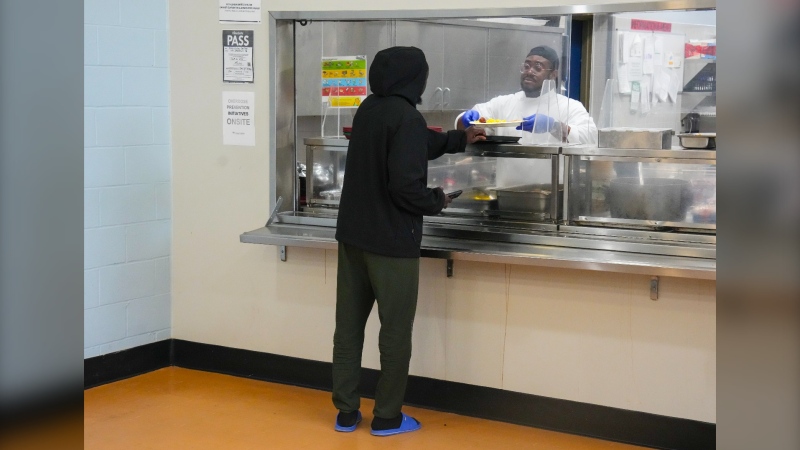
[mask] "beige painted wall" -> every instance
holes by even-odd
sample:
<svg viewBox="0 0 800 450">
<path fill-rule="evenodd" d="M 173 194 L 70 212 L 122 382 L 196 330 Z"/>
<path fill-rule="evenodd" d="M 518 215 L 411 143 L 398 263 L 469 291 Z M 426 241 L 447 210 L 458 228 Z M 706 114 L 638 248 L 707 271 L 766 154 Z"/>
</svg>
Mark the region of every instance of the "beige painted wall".
<svg viewBox="0 0 800 450">
<path fill-rule="evenodd" d="M 268 215 L 267 85 L 268 32 L 266 23 L 249 27 L 218 24 L 217 1 L 170 0 L 171 109 L 173 153 L 172 327 L 175 338 L 330 362 L 331 358 L 335 299 L 336 251 L 289 248 L 288 262 L 280 262 L 275 247 L 240 244 L 238 234 L 260 227 Z M 650 301 L 647 276 L 460 262 L 456 261 L 454 278 L 445 278 L 445 261 L 423 259 L 418 313 L 415 325 L 411 374 L 709 422 L 716 422 L 715 282 L 662 278 L 660 301 Z M 224 147 L 221 143 L 221 92 L 225 90 L 252 90 L 256 92 L 257 147 Z M 256 42 L 255 64 L 256 84 L 249 86 L 222 85 L 221 79 L 221 29 L 255 28 Z M 336 10 L 339 1 L 296 0 L 262 2 L 275 10 Z M 364 365 L 378 369 L 377 320 L 373 315 L 368 325 Z M 448 0 L 405 1 L 404 9 L 445 8 L 454 5 Z M 366 9 L 395 9 L 394 2 L 352 1 L 348 4 Z M 530 1 L 497 1 L 492 7 L 530 6 Z M 461 0 L 458 8 L 485 7 L 485 1 Z"/>
</svg>

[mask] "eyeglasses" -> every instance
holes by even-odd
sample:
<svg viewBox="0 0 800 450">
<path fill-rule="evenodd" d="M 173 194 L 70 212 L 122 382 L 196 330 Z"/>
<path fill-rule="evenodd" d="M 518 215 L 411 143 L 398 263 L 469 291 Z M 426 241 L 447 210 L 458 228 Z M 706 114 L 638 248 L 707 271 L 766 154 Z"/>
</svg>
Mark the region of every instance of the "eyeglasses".
<svg viewBox="0 0 800 450">
<path fill-rule="evenodd" d="M 546 71 L 551 71 L 554 69 L 546 69 L 543 64 L 539 62 L 535 62 L 532 64 L 526 62 L 521 65 L 519 69 L 522 74 L 532 71 L 535 73 L 540 73 Z"/>
</svg>

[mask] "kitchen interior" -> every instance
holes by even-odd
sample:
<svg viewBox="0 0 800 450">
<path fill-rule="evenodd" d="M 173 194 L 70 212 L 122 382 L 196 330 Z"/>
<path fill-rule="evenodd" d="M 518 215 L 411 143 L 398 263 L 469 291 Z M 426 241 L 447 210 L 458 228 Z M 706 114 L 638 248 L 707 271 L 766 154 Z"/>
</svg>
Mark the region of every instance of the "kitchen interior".
<svg viewBox="0 0 800 450">
<path fill-rule="evenodd" d="M 522 139 L 491 140 L 494 123 L 486 124 L 490 141 L 470 145 L 464 154 L 446 155 L 429 163 L 428 186 L 464 192 L 440 215 L 425 218 L 423 252 L 450 260 L 493 257 L 493 261 L 546 265 L 544 258 L 532 258 L 530 245 L 545 246 L 548 260 L 558 260 L 570 267 L 641 273 L 677 276 L 715 280 L 716 254 L 716 42 L 715 9 L 700 7 L 696 10 L 619 12 L 506 17 L 476 17 L 465 11 L 460 18 L 420 19 L 280 19 L 276 21 L 276 147 L 272 149 L 277 177 L 271 193 L 272 215 L 267 227 L 242 234 L 242 242 L 279 245 L 283 250 L 291 245 L 329 247 L 343 180 L 349 132 L 356 106 L 338 106 L 334 91 L 327 91 L 324 61 L 357 57 L 368 64 L 378 50 L 395 45 L 417 46 L 425 51 L 431 69 L 419 109 L 433 129 L 452 129 L 459 114 L 496 96 L 519 91 L 518 65 L 531 46 L 545 45 L 557 50 L 561 67 L 555 82 L 545 83 L 541 97 L 561 95 L 583 102 L 597 128 L 589 142 L 571 142 L 551 134 L 522 133 Z M 558 116 L 557 102 L 544 101 L 538 112 Z M 535 167 L 531 173 L 507 171 L 512 166 Z M 497 244 L 494 248 L 483 248 L 482 243 Z M 303 239 L 293 237 L 302 229 Z"/>
</svg>

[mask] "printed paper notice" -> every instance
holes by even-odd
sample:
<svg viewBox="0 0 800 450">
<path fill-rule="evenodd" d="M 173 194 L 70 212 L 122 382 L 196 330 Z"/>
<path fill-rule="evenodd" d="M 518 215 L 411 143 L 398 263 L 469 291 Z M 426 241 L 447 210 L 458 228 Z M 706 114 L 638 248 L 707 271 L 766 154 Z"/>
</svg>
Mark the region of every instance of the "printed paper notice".
<svg viewBox="0 0 800 450">
<path fill-rule="evenodd" d="M 621 52 L 621 62 L 626 64 L 629 60 L 631 55 L 631 48 L 633 41 L 633 37 L 630 33 L 620 32 L 620 43 L 619 47 Z"/>
<path fill-rule="evenodd" d="M 222 96 L 223 104 L 223 145 L 255 146 L 254 104 L 254 92 L 224 91 Z"/>
<path fill-rule="evenodd" d="M 644 41 L 640 35 L 634 35 L 632 43 L 630 49 L 630 56 L 633 58 L 641 58 L 644 52 L 643 45 L 644 45 Z"/>
<path fill-rule="evenodd" d="M 626 64 L 628 71 L 628 80 L 633 81 L 638 81 L 642 79 L 643 75 L 643 61 L 641 57 L 636 58 L 631 58 L 629 62 Z"/>
<path fill-rule="evenodd" d="M 632 93 L 631 91 L 631 100 L 630 107 L 631 111 L 638 111 L 641 98 L 640 84 L 638 81 L 631 82 Z"/>
<path fill-rule="evenodd" d="M 654 41 L 652 37 L 646 37 L 644 41 L 643 66 L 643 74 L 654 74 L 654 60 L 655 48 Z"/>
<path fill-rule="evenodd" d="M 664 42 L 662 36 L 656 36 L 654 43 L 654 64 L 657 66 L 664 66 Z"/>
<path fill-rule="evenodd" d="M 671 99 L 673 103 L 676 103 L 678 99 L 678 94 L 680 86 L 679 87 L 680 80 L 679 80 L 675 71 L 670 71 L 670 81 L 668 91 L 668 95 Z"/>
<path fill-rule="evenodd" d="M 681 68 L 683 58 L 682 55 L 677 55 L 669 51 L 666 56 L 666 66 L 672 68 Z"/>
<path fill-rule="evenodd" d="M 254 83 L 253 57 L 253 30 L 223 30 L 223 82 L 233 82 Z"/>
<path fill-rule="evenodd" d="M 626 64 L 620 64 L 617 71 L 619 86 L 618 84 L 619 94 L 627 94 L 631 92 L 631 83 L 628 76 L 628 68 Z"/>
<path fill-rule="evenodd" d="M 661 69 L 655 74 L 654 81 L 653 91 L 656 97 L 659 101 L 667 103 L 669 95 L 668 93 L 671 80 L 669 75 L 666 71 L 666 69 Z"/>
<path fill-rule="evenodd" d="M 240 23 L 244 22 L 251 23 L 261 23 L 261 0 L 219 0 L 219 20 L 221 23 L 230 22 Z"/>
<path fill-rule="evenodd" d="M 646 79 L 640 82 L 640 111 L 642 114 L 646 114 L 651 110 L 650 98 L 651 92 L 649 83 Z"/>
</svg>

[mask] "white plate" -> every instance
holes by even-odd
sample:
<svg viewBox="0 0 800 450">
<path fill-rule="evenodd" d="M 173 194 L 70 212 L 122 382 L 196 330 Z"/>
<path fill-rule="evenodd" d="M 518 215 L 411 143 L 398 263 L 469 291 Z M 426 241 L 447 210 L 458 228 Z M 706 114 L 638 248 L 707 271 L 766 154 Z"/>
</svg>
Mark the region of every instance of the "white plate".
<svg viewBox="0 0 800 450">
<path fill-rule="evenodd" d="M 471 123 L 469 124 L 485 128 L 511 127 L 516 127 L 524 121 L 522 120 L 510 120 L 505 122 L 483 123 L 476 121 L 469 122 Z"/>
</svg>

